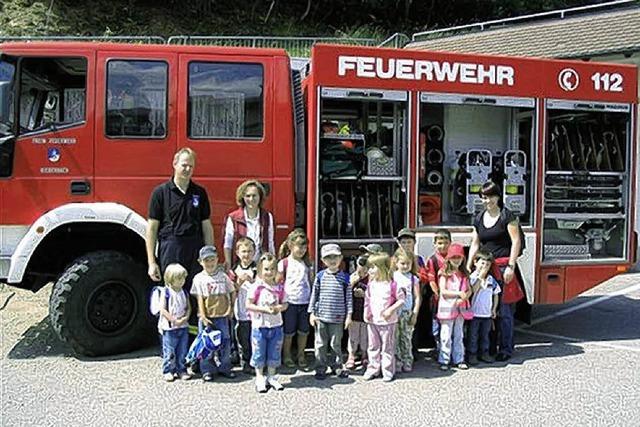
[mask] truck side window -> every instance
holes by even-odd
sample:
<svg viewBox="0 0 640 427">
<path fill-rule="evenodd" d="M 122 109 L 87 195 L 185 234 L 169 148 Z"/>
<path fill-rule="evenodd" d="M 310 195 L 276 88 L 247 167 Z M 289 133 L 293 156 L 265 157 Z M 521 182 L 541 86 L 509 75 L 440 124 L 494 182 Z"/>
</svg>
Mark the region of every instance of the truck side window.
<svg viewBox="0 0 640 427">
<path fill-rule="evenodd" d="M 160 61 L 126 60 L 110 60 L 107 65 L 107 81 L 106 122 L 105 127 L 107 136 L 121 138 L 165 138 L 167 130 L 167 98 L 168 66 L 166 62 Z"/>
<path fill-rule="evenodd" d="M 189 98 L 188 102 L 189 120 L 189 137 L 196 139 L 248 139 L 261 138 L 263 134 L 263 94 L 264 78 L 263 66 L 259 64 L 237 63 L 228 63 L 190 62 L 189 67 Z"/>
<path fill-rule="evenodd" d="M 87 62 L 85 58 L 24 58 L 21 68 L 20 109 L 20 132 L 23 133 L 50 129 L 56 127 L 79 124 L 84 122 L 85 118 L 86 86 Z"/>
</svg>

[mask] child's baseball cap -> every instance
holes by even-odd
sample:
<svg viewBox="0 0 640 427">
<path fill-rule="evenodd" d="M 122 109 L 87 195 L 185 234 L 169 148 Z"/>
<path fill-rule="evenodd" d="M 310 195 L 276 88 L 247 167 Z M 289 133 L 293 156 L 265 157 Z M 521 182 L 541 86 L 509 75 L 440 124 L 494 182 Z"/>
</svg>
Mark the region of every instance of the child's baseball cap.
<svg viewBox="0 0 640 427">
<path fill-rule="evenodd" d="M 324 257 L 335 255 L 340 256 L 342 255 L 340 246 L 339 245 L 334 243 L 329 243 L 331 244 L 326 244 L 321 247 L 321 258 L 326 258 Z"/>
<path fill-rule="evenodd" d="M 377 254 L 383 252 L 383 249 L 381 245 L 376 243 L 370 243 L 372 244 L 363 245 L 359 246 L 359 249 L 363 252 L 370 255 Z"/>
<path fill-rule="evenodd" d="M 200 249 L 199 254 L 199 260 L 204 260 L 211 257 L 217 257 L 217 251 L 215 247 L 216 246 L 209 245 L 205 245 Z"/>
<path fill-rule="evenodd" d="M 446 258 L 449 259 L 456 257 L 465 257 L 464 247 L 458 243 L 454 243 L 449 246 Z"/>
<path fill-rule="evenodd" d="M 412 230 L 408 228 L 403 228 L 398 232 L 397 239 L 399 240 L 403 238 L 403 237 L 407 237 L 411 238 L 415 240 L 415 232 Z"/>
</svg>

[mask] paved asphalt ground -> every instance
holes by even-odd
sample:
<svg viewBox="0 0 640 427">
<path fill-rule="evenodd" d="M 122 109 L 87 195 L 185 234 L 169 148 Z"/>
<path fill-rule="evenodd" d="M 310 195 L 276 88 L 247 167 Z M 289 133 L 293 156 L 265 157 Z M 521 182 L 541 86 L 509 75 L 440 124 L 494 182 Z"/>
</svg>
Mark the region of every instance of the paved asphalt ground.
<svg viewBox="0 0 640 427">
<path fill-rule="evenodd" d="M 496 364 L 466 371 L 440 372 L 430 359 L 419 360 L 413 373 L 401 376 L 388 385 L 378 380 L 364 382 L 359 371 L 348 379 L 317 382 L 308 371 L 282 376 L 285 391 L 257 395 L 248 376 L 206 384 L 200 381 L 164 383 L 159 373 L 160 360 L 156 349 L 148 349 L 113 358 L 97 359 L 77 359 L 52 334 L 47 316 L 48 288 L 37 294 L 5 287 L 0 288 L 0 308 L 10 299 L 0 313 L 1 426 L 59 426 L 236 425 L 266 426 L 283 425 L 310 426 L 462 426 L 466 424 L 486 426 L 640 426 L 640 274 L 628 274 L 614 279 L 564 305 L 536 307 L 535 315 L 539 322 L 529 327 L 520 324 L 517 335 L 517 354 L 508 364 Z"/>
</svg>

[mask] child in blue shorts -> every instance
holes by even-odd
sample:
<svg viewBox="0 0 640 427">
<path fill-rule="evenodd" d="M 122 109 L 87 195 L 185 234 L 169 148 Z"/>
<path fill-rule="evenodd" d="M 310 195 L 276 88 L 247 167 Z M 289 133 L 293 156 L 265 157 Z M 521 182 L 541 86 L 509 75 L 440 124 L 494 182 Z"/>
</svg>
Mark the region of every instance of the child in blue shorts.
<svg viewBox="0 0 640 427">
<path fill-rule="evenodd" d="M 288 308 L 283 314 L 284 327 L 283 362 L 287 368 L 295 367 L 292 351 L 292 341 L 297 332 L 297 352 L 296 357 L 299 368 L 304 368 L 308 366 L 304 352 L 310 327 L 308 309 L 311 291 L 311 264 L 308 253 L 308 239 L 305 232 L 298 227 L 292 231 L 280 248 L 280 260 L 278 264 L 278 283 L 282 283 L 288 299 Z"/>
<path fill-rule="evenodd" d="M 282 314 L 287 308 L 287 298 L 282 285 L 276 284 L 277 259 L 273 254 L 265 253 L 258 259 L 257 270 L 258 277 L 254 284 L 254 288 L 247 298 L 246 308 L 251 312 L 252 332 L 251 331 L 252 351 L 251 366 L 255 367 L 256 377 L 256 390 L 260 393 L 267 392 L 267 385 L 279 391 L 284 388 L 275 376 L 276 370 L 281 364 L 281 355 L 283 339 L 283 326 Z M 267 369 L 267 377 L 263 373 L 265 365 Z"/>
</svg>

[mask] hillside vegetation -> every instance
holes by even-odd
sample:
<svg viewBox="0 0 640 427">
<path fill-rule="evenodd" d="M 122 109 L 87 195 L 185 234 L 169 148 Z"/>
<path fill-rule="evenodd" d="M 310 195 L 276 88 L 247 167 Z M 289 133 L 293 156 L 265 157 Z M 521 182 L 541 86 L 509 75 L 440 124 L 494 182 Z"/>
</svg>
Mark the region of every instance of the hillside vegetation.
<svg viewBox="0 0 640 427">
<path fill-rule="evenodd" d="M 468 0 L 439 1 L 433 0 L 289 0 L 236 0 L 232 1 L 212 0 L 111 0 L 105 1 L 41 0 L 3 0 L 0 4 L 0 36 L 74 35 L 85 36 L 124 35 L 157 35 L 167 37 L 173 35 L 269 35 L 292 36 L 346 36 L 383 38 L 395 32 L 413 33 L 419 31 L 562 8 L 596 2 L 571 0 L 506 0 L 502 1 Z"/>
</svg>

